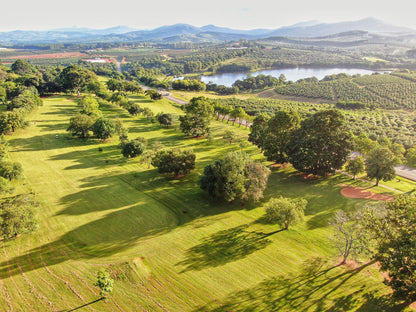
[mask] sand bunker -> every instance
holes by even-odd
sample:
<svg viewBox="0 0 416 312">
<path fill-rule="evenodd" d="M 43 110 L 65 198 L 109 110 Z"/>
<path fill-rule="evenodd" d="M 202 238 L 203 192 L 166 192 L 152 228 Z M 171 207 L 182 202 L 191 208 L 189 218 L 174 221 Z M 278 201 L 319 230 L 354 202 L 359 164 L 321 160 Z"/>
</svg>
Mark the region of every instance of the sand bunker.
<svg viewBox="0 0 416 312">
<path fill-rule="evenodd" d="M 390 201 L 394 200 L 394 197 L 392 196 L 375 193 L 372 192 L 366 189 L 357 187 L 346 187 L 342 189 L 341 190 L 341 194 L 346 197 L 351 198 L 362 198 L 375 200 Z"/>
</svg>

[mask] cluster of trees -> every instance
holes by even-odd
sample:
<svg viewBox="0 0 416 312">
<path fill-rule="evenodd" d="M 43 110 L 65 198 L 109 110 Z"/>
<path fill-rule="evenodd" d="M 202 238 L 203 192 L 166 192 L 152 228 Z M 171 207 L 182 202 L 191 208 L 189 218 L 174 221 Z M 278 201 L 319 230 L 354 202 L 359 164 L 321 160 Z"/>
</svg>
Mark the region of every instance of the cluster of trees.
<svg viewBox="0 0 416 312">
<path fill-rule="evenodd" d="M 209 82 L 206 86 L 206 90 L 215 92 L 220 95 L 225 95 L 238 94 L 239 92 L 239 91 L 238 87 L 229 87 L 222 85 L 218 85 L 211 82 Z"/>
<path fill-rule="evenodd" d="M 42 101 L 39 95 L 39 92 L 36 86 L 39 86 L 36 76 L 32 76 L 33 72 L 31 65 L 23 61 L 19 60 L 12 64 L 12 69 L 10 70 L 0 65 L 0 103 L 1 103 L 7 106 L 7 111 L 3 111 L 0 115 L 0 134 L 9 134 L 19 129 L 23 128 L 27 125 L 26 116 L 36 108 L 42 105 Z"/>
<path fill-rule="evenodd" d="M 357 175 L 366 172 L 368 178 L 376 180 L 376 185 L 378 185 L 380 180 L 387 181 L 394 179 L 395 175 L 395 171 L 394 166 L 401 163 L 402 161 L 404 151 L 404 147 L 398 143 L 393 144 L 388 140 L 386 140 L 384 145 L 374 141 L 363 135 L 354 138 L 354 144 L 356 148 L 361 154 L 352 156 L 346 166 L 346 171 L 353 175 L 354 180 Z"/>
<path fill-rule="evenodd" d="M 106 82 L 106 84 L 108 89 L 113 92 L 116 91 L 122 92 L 141 93 L 143 92 L 143 90 L 139 84 L 137 82 L 133 81 L 129 81 L 112 78 Z"/>
<path fill-rule="evenodd" d="M 39 206 L 33 194 L 23 194 L 13 195 L 14 191 L 13 183 L 23 178 L 23 169 L 20 163 L 11 161 L 8 157 L 8 143 L 2 135 L 0 142 L 0 220 L 0 238 L 5 239 L 10 239 L 15 237 L 18 235 L 28 233 L 36 230 L 38 226 L 37 213 Z"/>
<path fill-rule="evenodd" d="M 90 131 L 92 131 L 95 137 L 101 140 L 105 140 L 111 137 L 116 131 L 116 124 L 111 120 L 102 116 L 97 99 L 90 95 L 85 95 L 80 99 L 79 104 L 81 111 L 75 116 L 70 118 L 69 125 L 67 129 L 72 135 L 84 139 L 88 138 L 90 135 Z"/>
<path fill-rule="evenodd" d="M 294 111 L 279 111 L 271 118 L 266 115 L 260 115 L 254 119 L 249 137 L 249 141 L 261 148 L 269 160 L 279 163 L 290 162 L 294 168 L 302 172 L 317 175 L 324 175 L 335 172 L 335 170 L 342 168 L 348 157 L 352 148 L 352 136 L 348 131 L 344 116 L 340 111 L 334 110 L 324 110 L 318 112 L 302 121 L 298 113 Z"/>
<path fill-rule="evenodd" d="M 260 90 L 267 88 L 275 87 L 279 85 L 284 85 L 286 82 L 286 78 L 283 74 L 278 78 L 276 78 L 270 75 L 258 75 L 254 77 L 250 76 L 243 80 L 238 80 L 233 83 L 233 87 L 237 87 L 239 91 L 243 91 Z"/>
<path fill-rule="evenodd" d="M 205 91 L 206 89 L 206 84 L 203 82 L 199 80 L 195 79 L 177 79 L 172 82 L 172 88 L 175 90 L 194 91 Z"/>
</svg>

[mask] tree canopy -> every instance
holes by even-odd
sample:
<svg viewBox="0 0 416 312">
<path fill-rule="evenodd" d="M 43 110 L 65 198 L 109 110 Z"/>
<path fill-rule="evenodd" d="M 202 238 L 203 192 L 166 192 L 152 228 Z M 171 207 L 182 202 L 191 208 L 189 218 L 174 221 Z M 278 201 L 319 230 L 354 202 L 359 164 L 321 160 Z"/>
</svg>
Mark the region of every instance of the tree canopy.
<svg viewBox="0 0 416 312">
<path fill-rule="evenodd" d="M 287 230 L 288 228 L 303 220 L 304 216 L 304 211 L 307 205 L 307 201 L 302 198 L 290 199 L 292 198 L 286 198 L 282 196 L 278 198 L 273 198 L 265 205 L 265 209 L 268 221 L 272 223 L 278 224 L 282 229 Z"/>
<path fill-rule="evenodd" d="M 301 127 L 293 132 L 292 137 L 287 146 L 286 151 L 289 160 L 295 169 L 307 173 L 318 175 L 325 175 L 341 168 L 346 161 L 350 153 L 352 146 L 351 135 L 348 131 L 344 116 L 339 110 L 324 110 L 318 112 L 301 122 Z"/>
<path fill-rule="evenodd" d="M 174 176 L 178 176 L 188 174 L 191 170 L 195 168 L 195 161 L 196 157 L 192 150 L 188 150 L 171 149 L 169 150 L 164 150 L 158 151 L 152 160 L 152 165 L 158 168 L 158 172 L 161 173 L 173 174 Z"/>
<path fill-rule="evenodd" d="M 264 131 L 263 144 L 262 143 L 264 154 L 269 161 L 273 161 L 277 163 L 283 163 L 288 161 L 288 158 L 286 152 L 288 144 L 292 137 L 293 133 L 300 125 L 301 118 L 298 112 L 294 111 L 287 111 L 281 110 L 272 117 L 267 121 L 267 125 Z"/>
<path fill-rule="evenodd" d="M 365 216 L 366 223 L 366 227 L 373 233 L 376 240 L 376 251 L 374 259 L 379 261 L 382 271 L 388 272 L 388 277 L 384 282 L 393 289 L 393 293 L 394 297 L 411 302 L 416 300 L 416 231 L 415 223 L 416 217 L 416 196 L 408 195 L 403 194 L 396 197 L 395 201 L 387 202 L 385 208 L 380 211 L 371 211 Z"/>
<path fill-rule="evenodd" d="M 371 151 L 365 161 L 366 167 L 367 176 L 371 179 L 376 179 L 376 184 L 377 186 L 380 180 L 387 181 L 391 180 L 395 177 L 395 173 L 394 166 L 396 165 L 397 161 L 396 157 L 388 148 L 384 147 L 377 147 Z"/>
<path fill-rule="evenodd" d="M 221 198 L 228 202 L 230 202 L 236 199 L 249 200 L 257 201 L 263 197 L 263 192 L 267 185 L 268 178 L 270 174 L 270 170 L 259 163 L 252 161 L 246 153 L 236 152 L 232 152 L 227 154 L 224 158 L 216 161 L 204 168 L 204 174 L 200 181 L 200 187 L 207 192 L 209 197 L 214 199 Z"/>
<path fill-rule="evenodd" d="M 209 130 L 209 124 L 214 112 L 214 109 L 209 99 L 202 97 L 196 97 L 191 99 L 189 103 L 185 107 L 185 116 L 179 116 L 180 124 L 180 128 L 183 133 L 190 136 L 195 137 L 201 136 L 207 134 Z"/>
</svg>

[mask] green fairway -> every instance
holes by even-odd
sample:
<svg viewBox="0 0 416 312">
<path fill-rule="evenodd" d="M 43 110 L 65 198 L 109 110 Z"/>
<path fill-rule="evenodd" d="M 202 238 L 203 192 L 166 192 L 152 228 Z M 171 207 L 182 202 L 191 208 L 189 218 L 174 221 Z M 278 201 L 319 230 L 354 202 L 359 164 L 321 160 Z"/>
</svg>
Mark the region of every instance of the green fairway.
<svg viewBox="0 0 416 312">
<path fill-rule="evenodd" d="M 129 130 L 129 139 L 144 136 L 152 144 L 157 141 L 169 147 L 194 149 L 196 156 L 196 169 L 188 176 L 178 179 L 168 179 L 135 159 L 126 160 L 121 156 L 117 138 L 103 143 L 93 139 L 85 141 L 71 137 L 66 131 L 69 119 L 80 110 L 72 99 L 62 96 L 54 96 L 44 100 L 44 105 L 31 115 L 29 127 L 8 138 L 11 146 L 11 158 L 22 163 L 26 178 L 23 188 L 34 191 L 41 203 L 39 231 L 2 243 L 2 255 L 0 259 L 0 311 L 67 311 L 81 307 L 77 311 L 363 311 L 399 311 L 402 307 L 388 303 L 389 289 L 382 284 L 382 278 L 374 264 L 366 262 L 340 267 L 328 238 L 331 232 L 328 222 L 332 214 L 339 209 L 351 211 L 369 202 L 361 199 L 347 199 L 340 194 L 341 184 L 350 183 L 350 177 L 338 175 L 324 179 L 308 180 L 291 168 L 273 168 L 264 199 L 259 203 L 245 205 L 210 202 L 197 184 L 205 166 L 230 151 L 241 150 L 238 144 L 229 144 L 221 138 L 224 131 L 230 129 L 242 136 L 248 136 L 248 130 L 214 121 L 212 127 L 213 140 L 185 138 L 177 127 L 165 128 L 142 117 L 131 117 L 126 111 L 114 106 L 102 107 L 105 116 L 120 119 Z M 304 222 L 286 231 L 265 223 L 263 206 L 271 197 L 304 197 L 309 201 Z M 93 286 L 96 271 L 106 267 L 115 279 L 114 290 L 109 300 L 99 300 L 99 290 Z M 182 114 L 182 110 L 166 101 L 152 102 L 141 96 L 135 96 L 131 99 L 155 112 Z M 264 159 L 257 148 L 250 146 L 244 150 L 257 159 Z"/>
</svg>

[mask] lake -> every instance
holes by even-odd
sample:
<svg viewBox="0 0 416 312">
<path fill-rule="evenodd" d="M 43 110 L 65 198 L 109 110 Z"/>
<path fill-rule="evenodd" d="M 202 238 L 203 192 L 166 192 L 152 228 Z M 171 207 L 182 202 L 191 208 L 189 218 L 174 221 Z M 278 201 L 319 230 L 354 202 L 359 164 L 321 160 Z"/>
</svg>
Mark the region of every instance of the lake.
<svg viewBox="0 0 416 312">
<path fill-rule="evenodd" d="M 245 79 L 249 75 L 256 76 L 262 74 L 266 75 L 270 75 L 277 78 L 282 74 L 284 74 L 287 80 L 296 81 L 303 78 L 306 78 L 315 76 L 320 80 L 326 76 L 334 74 L 345 73 L 351 75 L 360 74 L 362 75 L 371 74 L 377 71 L 363 69 L 341 68 L 289 68 L 287 69 L 279 69 L 263 70 L 255 72 L 247 73 L 228 73 L 218 74 L 210 76 L 202 76 L 200 80 L 206 83 L 211 82 L 220 85 L 224 85 L 230 87 L 237 80 L 241 80 Z"/>
</svg>

